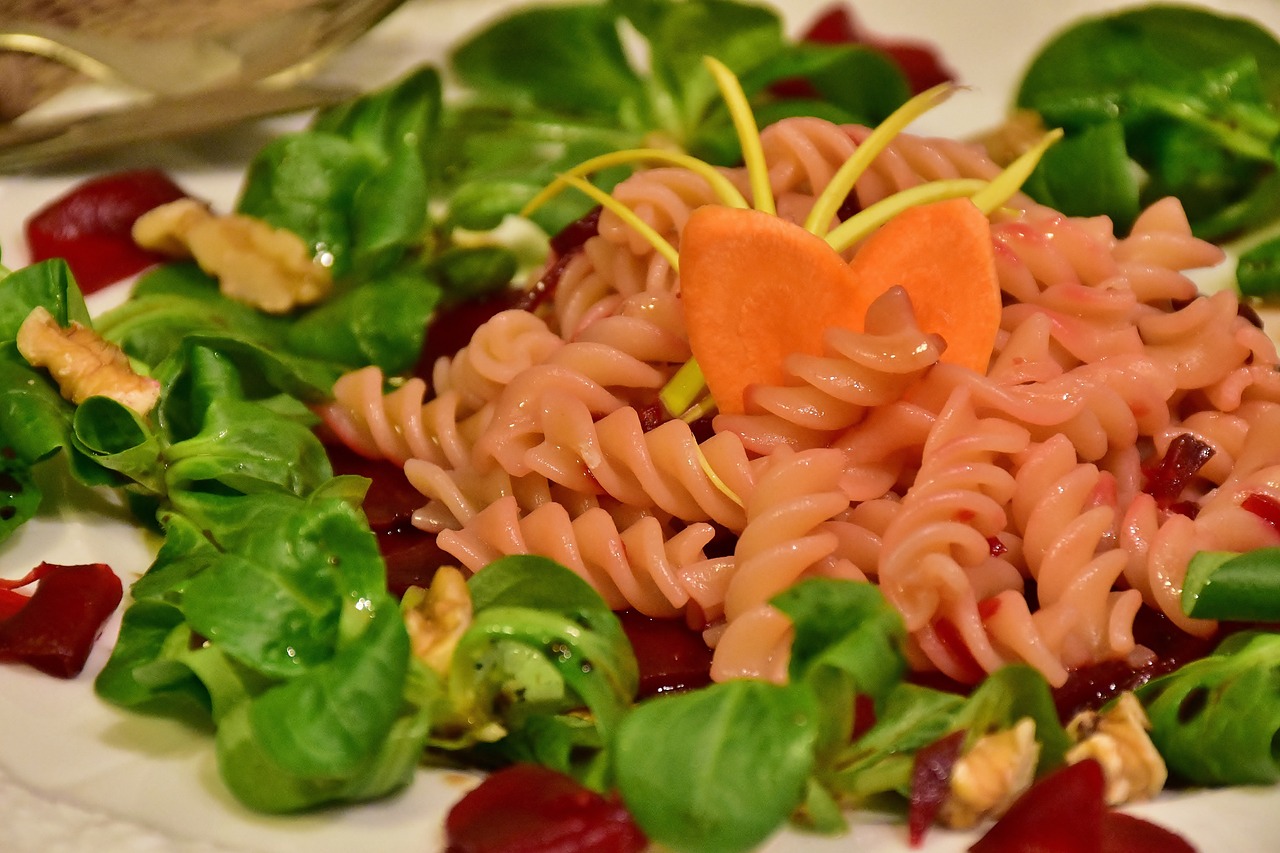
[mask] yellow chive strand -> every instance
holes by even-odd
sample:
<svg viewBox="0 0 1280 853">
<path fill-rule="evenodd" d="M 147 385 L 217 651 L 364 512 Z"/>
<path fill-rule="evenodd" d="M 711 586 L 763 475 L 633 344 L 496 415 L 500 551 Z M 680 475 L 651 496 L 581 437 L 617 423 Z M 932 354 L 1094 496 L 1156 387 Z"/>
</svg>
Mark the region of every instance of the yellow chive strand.
<svg viewBox="0 0 1280 853">
<path fill-rule="evenodd" d="M 705 389 L 705 379 L 695 358 L 690 358 L 677 371 L 659 392 L 659 399 L 668 415 L 672 417 L 679 417 L 692 406 Z"/>
<path fill-rule="evenodd" d="M 687 409 L 680 417 L 687 423 L 691 424 L 715 411 L 717 407 L 715 401 L 712 396 L 708 393 Z"/>
<path fill-rule="evenodd" d="M 658 162 L 686 168 L 707 180 L 713 191 L 726 207 L 745 208 L 750 207 L 742 193 L 719 170 L 707 163 L 685 153 L 654 148 L 642 148 L 612 152 L 586 160 L 559 176 L 546 186 L 525 205 L 519 213 L 523 216 L 528 216 L 543 206 L 568 186 L 567 176 L 584 177 L 594 172 L 615 166 L 641 162 Z"/>
<path fill-rule="evenodd" d="M 1046 133 L 1037 144 L 1018 157 L 984 188 L 973 196 L 974 204 L 987 215 L 1004 206 L 1013 195 L 1017 193 L 1033 172 L 1046 151 L 1063 136 L 1063 130 L 1059 128 Z"/>
<path fill-rule="evenodd" d="M 930 182 L 900 191 L 865 208 L 830 231 L 824 239 L 836 252 L 842 252 L 854 245 L 894 217 L 912 207 L 956 197 L 972 197 L 989 186 L 989 182 L 979 179 L 949 179 Z"/>
<path fill-rule="evenodd" d="M 761 212 L 776 216 L 776 206 L 770 183 L 759 132 L 752 109 L 738 79 L 728 67 L 713 57 L 704 57 L 704 62 L 713 76 L 720 90 L 734 125 L 742 151 L 744 162 L 749 178 L 754 208 Z"/>
<path fill-rule="evenodd" d="M 672 269 L 678 273 L 679 259 L 677 250 L 661 235 L 624 204 L 594 185 L 576 175 L 563 174 L 559 177 L 568 185 L 578 190 L 618 216 L 668 261 Z"/>
<path fill-rule="evenodd" d="M 695 456 L 702 470 L 712 484 L 719 491 L 740 507 L 744 507 L 744 502 L 719 476 L 712 467 L 699 446 L 695 443 L 694 448 Z"/>
<path fill-rule="evenodd" d="M 954 84 L 943 83 L 914 96 L 882 121 L 858 147 L 850 158 L 844 162 L 818 197 L 804 223 L 804 229 L 816 235 L 823 235 L 857 181 L 878 155 L 912 122 L 950 97 L 958 89 Z"/>
</svg>

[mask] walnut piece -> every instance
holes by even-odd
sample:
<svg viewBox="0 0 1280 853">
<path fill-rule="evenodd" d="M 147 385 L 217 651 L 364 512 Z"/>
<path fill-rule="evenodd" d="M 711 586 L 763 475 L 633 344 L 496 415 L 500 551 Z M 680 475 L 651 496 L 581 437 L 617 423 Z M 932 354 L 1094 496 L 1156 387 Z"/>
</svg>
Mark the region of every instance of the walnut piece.
<svg viewBox="0 0 1280 853">
<path fill-rule="evenodd" d="M 138 219 L 133 226 L 133 237 L 138 246 L 175 257 L 192 257 L 206 273 L 217 278 L 222 294 L 268 313 L 279 314 L 323 300 L 332 290 L 333 284 L 329 269 L 316 260 L 302 239 L 291 231 L 275 228 L 263 220 L 239 214 L 216 215 L 200 202 L 186 197 L 155 208 Z"/>
<path fill-rule="evenodd" d="M 1042 140 L 1047 130 L 1039 113 L 1032 110 L 1018 110 L 1011 114 L 1002 124 L 980 136 L 977 140 L 987 151 L 992 160 L 1002 166 L 1007 166 Z"/>
<path fill-rule="evenodd" d="M 412 605 L 404 610 L 404 617 L 414 655 L 438 673 L 447 674 L 456 644 L 472 622 L 472 604 L 464 576 L 459 569 L 445 565 L 437 570 L 428 589 L 414 593 L 416 601 L 405 594 Z"/>
<path fill-rule="evenodd" d="M 69 327 L 63 328 L 45 308 L 38 306 L 31 311 L 18 330 L 16 344 L 19 351 L 32 367 L 45 367 L 58 385 L 62 396 L 78 405 L 93 396 L 106 396 L 142 415 L 146 415 L 156 405 L 160 392 L 159 382 L 134 371 L 127 357 L 119 347 L 104 339 L 91 329 L 73 321 Z"/>
<path fill-rule="evenodd" d="M 953 828 L 970 828 L 987 818 L 999 818 L 1033 782 L 1040 751 L 1034 719 L 1024 718 L 1012 727 L 980 738 L 954 765 L 950 781 L 950 795 L 943 806 L 940 815 L 942 822 Z"/>
<path fill-rule="evenodd" d="M 1073 763 L 1090 758 L 1096 759 L 1102 765 L 1106 781 L 1106 801 L 1114 805 L 1153 797 L 1161 791 L 1167 778 L 1166 765 L 1148 735 L 1150 724 L 1143 708 L 1132 692 L 1122 694 L 1112 708 L 1101 714 L 1087 710 L 1076 715 L 1069 723 L 1067 729 L 1075 744 L 1066 754 L 1067 762 Z"/>
</svg>

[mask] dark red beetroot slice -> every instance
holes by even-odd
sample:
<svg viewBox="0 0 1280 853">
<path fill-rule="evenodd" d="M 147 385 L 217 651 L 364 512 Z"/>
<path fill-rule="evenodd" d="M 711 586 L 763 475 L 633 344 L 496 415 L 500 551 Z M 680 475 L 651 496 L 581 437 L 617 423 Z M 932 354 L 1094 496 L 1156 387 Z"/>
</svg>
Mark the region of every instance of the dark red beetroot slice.
<svg viewBox="0 0 1280 853">
<path fill-rule="evenodd" d="M 1034 784 L 986 834 L 969 848 L 972 853 L 1195 853 L 1195 848 L 1177 834 L 1138 817 L 1107 809 L 1104 798 L 1105 780 L 1101 765 L 1093 760 L 1086 760 L 1059 769 Z"/>
<path fill-rule="evenodd" d="M 1116 811 L 1106 811 L 1103 817 L 1103 853 L 1195 853 L 1195 848 L 1183 838 L 1170 830 L 1133 815 Z"/>
<path fill-rule="evenodd" d="M 456 565 L 458 560 L 438 547 L 435 534 L 422 531 L 408 525 L 402 528 L 376 531 L 379 548 L 386 565 L 388 591 L 398 599 L 403 597 L 410 586 L 425 588 L 429 587 L 437 569 L 445 565 Z"/>
<path fill-rule="evenodd" d="M 1194 509 L 1178 507 L 1178 500 L 1183 491 L 1199 471 L 1214 454 L 1213 448 L 1190 433 L 1184 433 L 1175 437 L 1160 460 L 1151 460 L 1144 468 L 1144 490 L 1155 498 L 1157 505 L 1165 509 L 1177 508 L 1194 517 Z"/>
<path fill-rule="evenodd" d="M 37 212 L 27 221 L 26 233 L 32 261 L 61 257 L 67 261 L 82 292 L 87 294 L 135 274 L 163 260 L 163 256 L 140 249 L 132 239 L 132 225 L 144 213 L 163 204 L 187 196 L 184 191 L 159 170 L 137 170 L 106 175 L 82 183 Z"/>
<path fill-rule="evenodd" d="M 1098 853 L 1102 850 L 1102 820 L 1105 809 L 1104 796 L 1105 781 L 1101 765 L 1091 759 L 1061 768 L 1039 781 L 1014 802 L 1007 813 L 1001 818 L 969 849 L 973 853 Z"/>
<path fill-rule="evenodd" d="M 958 730 L 920 749 L 913 760 L 913 765 L 908 815 L 909 844 L 916 848 L 922 843 L 929 828 L 933 825 L 942 806 L 950 794 L 950 782 L 953 770 L 965 738 L 965 730 Z"/>
<path fill-rule="evenodd" d="M 369 478 L 370 484 L 363 505 L 364 512 L 372 529 L 379 532 L 398 529 L 408 525 L 415 510 L 426 504 L 426 499 L 408 480 L 399 464 L 383 459 L 371 459 L 360 455 L 343 444 L 329 432 L 321 431 L 320 436 L 335 473 Z"/>
<path fill-rule="evenodd" d="M 22 662 L 50 675 L 66 678 L 74 677 L 81 672 L 104 623 L 112 614 L 122 598 L 122 583 L 105 564 L 63 566 L 43 563 L 24 578 L 15 582 L 0 582 L 0 591 L 7 593 L 0 602 L 0 608 L 9 615 L 0 622 L 0 660 Z M 36 581 L 40 583 L 26 603 L 15 602 L 12 590 Z"/>
<path fill-rule="evenodd" d="M 1242 508 L 1254 514 L 1280 532 L 1280 501 L 1269 495 L 1261 493 L 1254 493 L 1247 496 L 1241 503 Z"/>
<path fill-rule="evenodd" d="M 699 631 L 691 630 L 683 619 L 658 619 L 645 616 L 635 611 L 626 611 L 618 614 L 635 653 L 640 675 L 638 694 L 641 698 L 668 692 L 698 688 L 710 683 L 711 652 Z"/>
<path fill-rule="evenodd" d="M 860 27 L 847 6 L 837 5 L 830 8 L 818 17 L 803 36 L 805 41 L 829 44 L 864 44 L 888 54 L 897 64 L 907 78 L 913 93 L 919 93 L 941 83 L 954 79 L 955 75 L 944 67 L 935 48 L 921 42 L 877 36 Z"/>
<path fill-rule="evenodd" d="M 445 821 L 447 853 L 638 853 L 647 846 L 647 841 L 619 800 L 588 790 L 564 774 L 534 764 L 517 764 L 490 775 L 451 809 Z"/>
</svg>

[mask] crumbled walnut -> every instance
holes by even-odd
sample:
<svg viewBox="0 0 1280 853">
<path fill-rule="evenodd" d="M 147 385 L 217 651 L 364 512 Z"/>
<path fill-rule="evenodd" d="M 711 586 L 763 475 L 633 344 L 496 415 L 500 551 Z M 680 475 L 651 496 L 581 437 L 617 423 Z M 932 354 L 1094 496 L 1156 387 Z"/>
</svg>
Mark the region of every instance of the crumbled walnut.
<svg viewBox="0 0 1280 853">
<path fill-rule="evenodd" d="M 237 214 L 217 216 L 201 203 L 191 199 L 181 199 L 158 207 L 140 217 L 133 227 L 133 238 L 141 247 L 176 257 L 191 257 L 207 273 L 218 278 L 222 294 L 268 313 L 284 314 L 296 307 L 316 303 L 332 291 L 332 278 L 328 269 L 316 260 L 302 239 L 291 231 L 275 228 L 260 219 Z"/>
<path fill-rule="evenodd" d="M 1101 714 L 1090 711 L 1080 712 L 1068 725 L 1068 733 L 1076 743 L 1068 752 L 1066 758 L 1070 764 L 1093 757 L 1102 765 L 1106 780 L 1106 799 L 1109 804 L 1114 805 L 1153 797 L 1160 792 L 1167 778 L 1167 767 L 1147 733 L 1150 726 L 1144 710 L 1133 693 L 1124 693 L 1110 709 Z"/>
<path fill-rule="evenodd" d="M 127 357 L 119 347 L 104 339 L 91 329 L 73 321 L 69 327 L 63 329 L 44 307 L 35 307 L 17 330 L 16 344 L 19 351 L 32 367 L 45 367 L 57 383 L 63 397 L 77 404 L 93 396 L 106 396 L 142 415 L 146 415 L 156 405 L 160 392 L 159 382 L 134 371 Z"/>
<path fill-rule="evenodd" d="M 1040 745 L 1036 739 L 1034 719 L 1024 718 L 1012 727 L 980 738 L 954 765 L 950 782 L 950 794 L 941 811 L 941 820 L 952 828 L 970 828 L 986 818 L 998 818 L 1032 783 L 1039 757 Z"/>
<path fill-rule="evenodd" d="M 977 141 L 982 144 L 993 161 L 1002 166 L 1006 166 L 1040 142 L 1047 130 L 1039 114 L 1032 110 L 1019 110 L 1010 115 L 1008 119 L 997 127 L 979 137 Z"/>
<path fill-rule="evenodd" d="M 405 596 L 412 605 L 404 610 L 404 617 L 414 655 L 440 674 L 447 673 L 454 650 L 460 638 L 470 625 L 472 618 L 472 604 L 464 576 L 457 568 L 447 566 L 437 569 L 428 590 L 410 591 L 415 597 Z"/>
<path fill-rule="evenodd" d="M 138 218 L 132 228 L 133 241 L 140 247 L 174 257 L 191 258 L 191 253 L 187 244 L 187 236 L 194 227 L 215 217 L 206 204 L 191 198 L 181 198 L 154 208 Z"/>
</svg>

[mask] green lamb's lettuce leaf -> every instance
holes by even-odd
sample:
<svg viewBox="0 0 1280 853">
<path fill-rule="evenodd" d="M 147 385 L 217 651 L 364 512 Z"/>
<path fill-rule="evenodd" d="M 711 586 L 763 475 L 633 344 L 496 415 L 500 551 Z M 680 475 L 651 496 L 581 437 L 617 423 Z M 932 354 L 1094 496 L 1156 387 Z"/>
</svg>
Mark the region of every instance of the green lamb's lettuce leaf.
<svg viewBox="0 0 1280 853">
<path fill-rule="evenodd" d="M 216 737 L 219 765 L 224 781 L 241 801 L 263 812 L 291 812 L 327 803 L 381 797 L 410 781 L 427 731 L 430 709 L 404 700 L 410 663 L 408 640 L 394 605 L 372 609 L 365 632 L 325 663 L 233 707 L 221 720 Z"/>
<path fill-rule="evenodd" d="M 1139 180 L 1126 148 L 1123 124 L 1113 120 L 1104 120 L 1087 126 L 1048 149 L 1024 189 L 1038 200 L 1058 210 L 1088 213 L 1104 211 L 1120 223 L 1130 223 L 1136 219 L 1141 205 Z"/>
<path fill-rule="evenodd" d="M 468 87 L 522 106 L 537 105 L 555 113 L 576 116 L 635 112 L 643 101 L 643 88 L 624 50 L 617 27 L 617 13 L 605 4 L 578 4 L 553 8 L 532 7 L 501 19 L 454 50 L 450 62 L 452 69 Z"/>
<path fill-rule="evenodd" d="M 878 588 L 872 585 L 816 579 L 795 585 L 774 598 L 773 605 L 790 617 L 795 627 L 789 667 L 791 680 L 802 681 L 820 667 L 829 667 L 848 674 L 856 691 L 878 702 L 900 681 L 907 667 L 902 652 L 906 631 L 899 614 L 887 604 Z"/>
<path fill-rule="evenodd" d="M 68 469 L 79 483 L 90 486 L 112 486 L 121 484 L 115 474 L 99 465 L 80 451 L 74 440 L 72 425 L 75 407 L 61 396 L 57 387 L 45 371 L 33 368 L 17 349 L 16 338 L 20 325 L 36 307 L 43 307 L 62 326 L 76 323 L 92 328 L 85 302 L 65 262 L 54 258 L 5 275 L 0 280 L 0 450 L 9 456 L 6 466 L 17 480 L 33 484 L 25 492 L 30 497 L 37 494 L 31 476 L 30 467 L 63 451 Z M 4 529 L 9 532 L 17 527 L 16 515 Z"/>
<path fill-rule="evenodd" d="M 848 794 L 837 786 L 854 719 L 855 697 L 861 692 L 884 704 L 890 702 L 905 666 L 902 648 L 905 631 L 898 615 L 873 585 L 811 578 L 776 596 L 772 603 L 791 618 L 795 632 L 788 684 L 778 685 L 744 680 L 723 683 L 691 693 L 645 700 L 623 719 L 613 743 L 612 764 L 620 791 L 648 836 L 693 850 L 742 850 L 755 846 L 789 817 L 801 815 L 811 828 L 834 830 L 844 825 L 836 800 Z"/>
<path fill-rule="evenodd" d="M 129 408 L 108 397 L 91 397 L 76 408 L 73 420 L 73 432 L 75 445 L 80 451 L 103 467 L 120 473 L 132 481 L 132 485 L 153 494 L 160 494 L 163 489 L 163 471 L 160 442 L 145 419 Z"/>
<path fill-rule="evenodd" d="M 111 656 L 95 681 L 95 691 L 104 699 L 118 706 L 151 713 L 197 719 L 207 725 L 210 719 L 211 703 L 209 691 L 183 659 L 193 646 L 193 635 L 180 609 L 173 603 L 156 599 L 145 599 L 131 604 L 123 615 L 118 639 Z"/>
<path fill-rule="evenodd" d="M 441 89 L 438 71 L 425 67 L 384 89 L 319 114 L 309 130 L 281 137 L 265 146 L 251 164 L 237 207 L 239 212 L 259 217 L 299 235 L 328 264 L 336 278 L 356 274 L 364 277 L 390 269 L 423 240 L 428 207 L 429 145 L 440 119 Z"/>
<path fill-rule="evenodd" d="M 1183 609 L 1190 617 L 1261 623 L 1280 622 L 1280 548 L 1261 548 L 1245 553 L 1209 551 L 1196 553 L 1188 564 L 1182 596 Z"/>
<path fill-rule="evenodd" d="M 1244 296 L 1273 301 L 1280 297 L 1280 238 L 1271 238 L 1243 252 L 1239 257 L 1236 272 L 1239 290 Z"/>
<path fill-rule="evenodd" d="M 5 448 L 28 466 L 48 457 L 70 444 L 70 427 L 74 407 L 63 398 L 41 372 L 31 367 L 21 356 L 12 342 L 0 344 L 0 432 Z"/>
<path fill-rule="evenodd" d="M 35 515 L 43 497 L 43 492 L 37 484 L 29 465 L 18 458 L 11 449 L 5 450 L 4 436 L 0 434 L 0 499 L 0 542 L 4 541 L 15 530 Z"/>
<path fill-rule="evenodd" d="M 348 291 L 315 308 L 288 328 L 286 339 L 291 352 L 323 361 L 351 365 L 376 364 L 389 374 L 400 374 L 412 368 L 422 347 L 426 325 L 443 295 L 440 288 L 419 275 L 402 274 L 387 276 L 379 280 Z"/>
<path fill-rule="evenodd" d="M 596 154 L 659 143 L 676 147 L 724 166 L 741 159 L 732 125 L 714 81 L 702 65 L 704 56 L 716 56 L 739 76 L 757 114 L 767 120 L 802 109 L 771 91 L 774 82 L 805 80 L 820 97 L 831 96 L 822 114 L 841 121 L 878 122 L 910 95 L 904 76 L 889 60 L 863 47 L 798 45 L 785 39 L 779 14 L 763 6 L 720 0 L 613 0 L 516 11 L 460 44 L 450 58 L 451 68 L 470 90 L 470 98 L 451 110 L 444 123 L 450 168 L 445 180 L 451 191 L 470 199 L 484 195 L 488 186 L 513 202 L 512 211 L 560 172 Z M 590 203 L 567 194 L 534 216 L 552 234 L 587 210 Z M 639 57 L 618 36 L 625 27 L 640 38 Z M 615 170 L 596 176 L 601 186 L 610 186 L 626 173 Z M 849 74 L 867 85 L 848 86 Z"/>
<path fill-rule="evenodd" d="M 213 484 L 242 493 L 278 489 L 304 496 L 332 477 L 329 460 L 319 440 L 308 427 L 277 415 L 252 402 L 231 400 L 215 400 L 207 410 L 203 430 L 192 437 L 172 444 L 166 451 L 165 483 L 170 492 L 209 488 Z"/>
<path fill-rule="evenodd" d="M 34 307 L 44 307 L 61 326 L 68 326 L 72 321 L 88 326 L 91 322 L 85 302 L 65 261 L 61 259 L 50 259 L 12 272 L 2 278 L 0 285 L 0 343 L 16 339 L 18 329 Z"/>
<path fill-rule="evenodd" d="M 396 601 L 385 591 L 385 571 L 373 536 L 355 506 L 319 490 L 308 499 L 275 494 L 239 497 L 240 514 L 222 518 L 223 526 L 203 531 L 178 514 L 165 517 L 170 531 L 156 563 L 135 589 L 137 600 L 126 612 L 117 649 L 96 682 L 101 696 L 124 706 L 169 713 L 200 708 L 216 726 L 219 764 L 224 780 L 241 801 L 263 811 L 292 811 L 335 801 L 381 796 L 407 782 L 425 744 L 440 688 L 415 666 Z"/>
<path fill-rule="evenodd" d="M 902 682 L 885 699 L 875 725 L 838 755 L 827 777 L 827 785 L 846 801 L 858 803 L 887 792 L 908 796 L 915 751 L 936 741 L 954 730 L 954 721 L 965 700 L 962 696 Z"/>
<path fill-rule="evenodd" d="M 339 501 L 296 501 L 288 518 L 246 529 L 236 552 L 221 555 L 185 585 L 182 610 L 195 630 L 258 671 L 274 677 L 289 678 L 330 658 L 337 643 L 343 618 L 349 618 L 348 607 L 385 597 L 381 562 L 371 534 L 349 506 Z"/>
<path fill-rule="evenodd" d="M 559 714 L 584 705 L 591 711 L 597 730 L 606 734 L 620 720 L 635 695 L 639 675 L 633 652 L 616 616 L 586 582 L 552 560 L 534 556 L 507 557 L 489 565 L 469 581 L 475 617 L 456 647 L 451 664 L 449 691 L 455 715 L 483 728 L 488 721 L 498 721 L 505 729 L 521 726 L 525 715 Z"/>
<path fill-rule="evenodd" d="M 95 322 L 95 329 L 106 338 L 117 344 L 131 357 L 149 365 L 158 365 L 178 352 L 184 341 L 193 334 L 231 335 L 269 345 L 280 340 L 284 333 L 285 322 L 220 294 L 215 280 L 193 263 L 172 263 L 157 267 L 139 277 L 129 300 L 99 316 Z"/>
<path fill-rule="evenodd" d="M 780 827 L 805 799 L 808 780 L 814 769 L 820 711 L 814 695 L 804 687 L 739 679 L 692 692 L 645 700 L 623 720 L 614 743 L 617 785 L 629 809 L 650 840 L 692 853 L 726 853 L 754 848 Z"/>
<path fill-rule="evenodd" d="M 1136 691 L 1151 720 L 1151 737 L 1173 776 L 1191 784 L 1209 785 L 1274 784 L 1280 780 L 1280 755 L 1275 751 L 1280 730 L 1280 634 L 1247 632 L 1229 636 L 1210 656 L 1188 663 L 1177 671 L 1148 682 Z"/>
<path fill-rule="evenodd" d="M 1163 5 L 1119 12 L 1085 20 L 1060 33 L 1041 50 L 1028 68 L 1015 100 L 1018 106 L 1038 112 L 1049 125 L 1066 127 L 1068 138 L 1116 123 L 1122 129 L 1126 160 L 1144 176 L 1139 189 L 1139 207 L 1168 194 L 1180 197 L 1198 234 L 1211 238 L 1237 233 L 1280 216 L 1280 204 L 1266 187 L 1276 172 L 1280 127 L 1280 41 L 1252 21 L 1191 7 Z M 1092 197 L 1068 190 L 1072 174 L 1082 174 L 1101 164 L 1101 174 L 1115 177 L 1121 169 L 1114 137 L 1101 152 L 1088 145 L 1067 145 L 1040 164 L 1041 176 L 1029 185 L 1030 191 L 1049 190 L 1048 199 L 1072 214 L 1109 214 L 1126 228 L 1135 211 L 1127 192 L 1116 198 Z"/>
<path fill-rule="evenodd" d="M 874 726 L 845 749 L 832 763 L 828 785 L 847 801 L 862 802 L 890 793 L 904 798 L 909 796 L 914 755 L 918 750 L 954 732 L 964 731 L 968 746 L 984 735 L 1009 728 L 1025 717 L 1034 720 L 1041 749 L 1038 768 L 1041 773 L 1060 765 L 1068 745 L 1068 737 L 1058 718 L 1048 684 L 1038 672 L 1026 666 L 1007 666 L 990 675 L 967 697 L 902 682 L 888 696 Z"/>
</svg>

